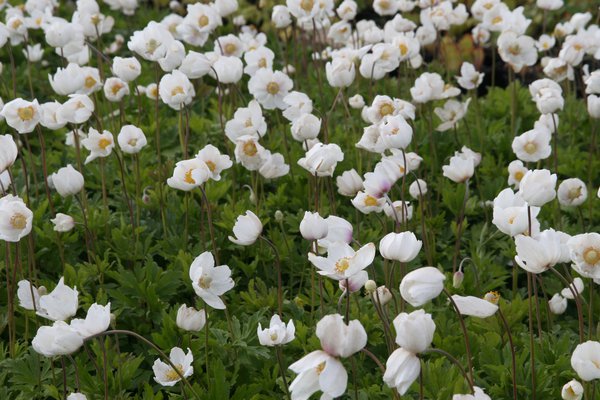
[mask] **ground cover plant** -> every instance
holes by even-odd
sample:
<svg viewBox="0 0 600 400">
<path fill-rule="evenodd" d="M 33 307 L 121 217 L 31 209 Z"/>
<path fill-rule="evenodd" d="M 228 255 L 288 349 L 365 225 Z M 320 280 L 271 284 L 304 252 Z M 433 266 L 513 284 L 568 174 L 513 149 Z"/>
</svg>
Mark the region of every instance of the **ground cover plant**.
<svg viewBox="0 0 600 400">
<path fill-rule="evenodd" d="M 600 186 L 597 135 L 600 112 L 600 10 L 594 1 L 539 0 L 535 1 L 325 0 L 178 2 L 13 0 L 0 2 L 0 258 L 0 399 L 454 399 L 600 399 L 600 300 L 596 293 L 600 278 Z"/>
</svg>

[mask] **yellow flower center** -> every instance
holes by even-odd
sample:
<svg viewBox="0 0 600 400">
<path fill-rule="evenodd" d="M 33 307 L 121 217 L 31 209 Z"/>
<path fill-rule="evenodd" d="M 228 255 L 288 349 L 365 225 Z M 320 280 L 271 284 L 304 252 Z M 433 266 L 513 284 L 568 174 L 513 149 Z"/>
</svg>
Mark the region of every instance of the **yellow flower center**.
<svg viewBox="0 0 600 400">
<path fill-rule="evenodd" d="M 130 146 L 135 147 L 137 143 L 137 139 L 133 138 L 131 139 L 127 142 Z"/>
<path fill-rule="evenodd" d="M 266 89 L 269 94 L 274 95 L 278 93 L 280 88 L 278 83 L 274 82 L 269 82 L 267 85 Z"/>
<path fill-rule="evenodd" d="M 586 263 L 593 266 L 594 265 L 598 264 L 600 261 L 600 251 L 594 248 L 589 248 L 584 251 L 583 258 Z"/>
<path fill-rule="evenodd" d="M 189 184 L 194 184 L 196 183 L 192 176 L 193 169 L 188 169 L 184 175 L 184 182 L 188 183 Z"/>
<path fill-rule="evenodd" d="M 118 93 L 124 86 L 125 85 L 120 82 L 117 82 L 113 84 L 111 88 L 111 91 L 114 96 L 116 96 Z"/>
<path fill-rule="evenodd" d="M 13 21 L 12 25 L 11 25 L 14 30 L 17 30 L 23 23 L 24 22 L 19 19 Z"/>
<path fill-rule="evenodd" d="M 525 144 L 524 149 L 528 154 L 533 154 L 536 152 L 537 148 L 536 144 L 532 142 L 527 142 L 529 143 Z"/>
<path fill-rule="evenodd" d="M 402 56 L 406 55 L 408 51 L 408 47 L 403 43 L 402 42 L 399 46 L 400 52 Z"/>
<path fill-rule="evenodd" d="M 181 379 L 180 374 L 183 375 L 183 366 L 180 364 L 175 365 L 175 366 L 177 370 L 173 369 L 170 369 L 165 375 L 166 380 L 169 381 L 176 381 L 180 379 Z"/>
<path fill-rule="evenodd" d="M 487 293 L 486 293 L 484 297 L 484 300 L 497 305 L 499 301 L 501 296 L 500 296 L 499 292 L 495 291 L 491 291 Z"/>
<path fill-rule="evenodd" d="M 258 151 L 256 145 L 253 141 L 247 141 L 243 146 L 243 153 L 246 155 L 251 157 L 256 155 Z"/>
<path fill-rule="evenodd" d="M 582 193 L 582 189 L 579 185 L 578 187 L 570 189 L 568 193 L 568 197 L 570 200 L 574 200 L 580 197 Z"/>
<path fill-rule="evenodd" d="M 379 2 L 379 5 L 381 9 L 385 10 L 389 9 L 390 5 L 390 4 L 387 0 L 383 0 Z"/>
<path fill-rule="evenodd" d="M 314 0 L 302 0 L 300 3 L 300 7 L 307 12 L 310 12 L 314 6 Z"/>
<path fill-rule="evenodd" d="M 18 230 L 22 230 L 26 227 L 27 221 L 26 217 L 23 214 L 19 213 L 15 213 L 10 219 L 10 224 L 13 228 Z"/>
<path fill-rule="evenodd" d="M 323 371 L 325 369 L 326 363 L 327 362 L 323 361 L 316 367 L 316 371 L 319 376 Z"/>
<path fill-rule="evenodd" d="M 378 206 L 377 205 L 378 203 L 376 198 L 372 197 L 374 196 L 367 195 L 364 200 L 364 205 L 370 207 Z"/>
<path fill-rule="evenodd" d="M 245 127 L 251 127 L 253 126 L 251 118 L 248 118 L 245 122 Z"/>
<path fill-rule="evenodd" d="M 93 25 L 98 25 L 100 23 L 101 19 L 99 15 L 98 14 L 94 14 L 90 19 Z"/>
<path fill-rule="evenodd" d="M 521 181 L 524 175 L 524 172 L 520 171 L 516 171 L 514 175 L 514 179 L 519 182 Z"/>
<path fill-rule="evenodd" d="M 516 45 L 511 46 L 508 48 L 508 52 L 514 56 L 516 56 L 520 54 L 521 50 L 519 45 L 518 44 L 514 44 Z"/>
<path fill-rule="evenodd" d="M 98 146 L 100 149 L 105 150 L 108 146 L 112 144 L 112 141 L 109 139 L 105 138 L 101 138 L 98 142 Z"/>
<path fill-rule="evenodd" d="M 159 87 L 155 86 L 150 90 L 150 95 L 155 98 L 158 97 L 158 88 Z"/>
<path fill-rule="evenodd" d="M 273 341 L 273 342 L 277 340 L 278 338 L 278 337 L 277 333 L 271 333 L 270 336 L 271 341 Z"/>
<path fill-rule="evenodd" d="M 210 161 L 206 161 L 205 163 L 211 172 L 214 172 L 216 169 L 216 164 L 213 162 L 209 160 Z"/>
<path fill-rule="evenodd" d="M 237 49 L 236 45 L 232 43 L 227 43 L 224 48 L 225 54 L 230 55 L 235 53 Z"/>
<path fill-rule="evenodd" d="M 384 104 L 379 107 L 379 113 L 381 117 L 383 117 L 387 115 L 391 115 L 393 113 L 394 109 L 394 108 L 391 104 L 387 103 Z"/>
<path fill-rule="evenodd" d="M 17 113 L 20 119 L 24 121 L 28 121 L 32 119 L 34 117 L 35 111 L 33 107 L 34 106 L 26 106 L 28 107 L 23 107 L 18 109 Z"/>
<path fill-rule="evenodd" d="M 212 279 L 209 277 L 202 276 L 199 280 L 199 282 L 198 283 L 201 288 L 205 289 L 209 289 L 211 285 Z"/>
<path fill-rule="evenodd" d="M 87 89 L 90 89 L 96 85 L 97 81 L 91 76 L 87 76 L 85 79 L 85 80 L 84 84 Z"/>
<path fill-rule="evenodd" d="M 267 66 L 267 62 L 265 58 L 264 57 L 260 59 L 258 63 L 258 67 L 261 68 L 266 68 Z"/>
<path fill-rule="evenodd" d="M 200 27 L 204 27 L 208 25 L 210 21 L 209 22 L 209 18 L 205 15 L 199 16 L 198 23 Z"/>
<path fill-rule="evenodd" d="M 184 88 L 183 90 L 182 86 L 176 86 L 176 87 L 172 89 L 171 94 L 173 97 L 179 94 L 184 94 Z"/>
<path fill-rule="evenodd" d="M 336 272 L 340 273 L 344 273 L 349 267 L 349 259 L 348 257 L 344 257 L 336 262 L 335 267 Z"/>
<path fill-rule="evenodd" d="M 160 44 L 161 43 L 154 39 L 150 39 L 147 43 L 146 48 L 146 50 L 149 54 L 153 54 L 160 45 Z"/>
<path fill-rule="evenodd" d="M 501 23 L 503 19 L 502 18 L 501 16 L 497 16 L 492 19 L 492 24 L 495 25 Z"/>
</svg>

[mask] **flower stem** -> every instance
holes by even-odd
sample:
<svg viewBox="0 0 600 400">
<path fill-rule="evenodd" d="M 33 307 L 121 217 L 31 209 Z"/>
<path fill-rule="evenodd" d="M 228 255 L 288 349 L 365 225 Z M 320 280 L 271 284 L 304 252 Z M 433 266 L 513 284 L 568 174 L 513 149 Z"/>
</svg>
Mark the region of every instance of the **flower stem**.
<svg viewBox="0 0 600 400">
<path fill-rule="evenodd" d="M 469 338 L 468 336 L 468 332 L 465 325 L 463 317 L 457 305 L 451 295 L 445 287 L 444 292 L 447 297 L 451 303 L 458 317 L 461 328 L 463 332 L 464 339 L 467 358 L 467 362 L 468 366 L 470 379 L 469 382 L 472 388 L 474 382 L 473 371 L 472 358 Z"/>
<path fill-rule="evenodd" d="M 288 400 L 291 400 L 291 396 L 289 391 L 289 387 L 287 381 L 287 379 L 285 373 L 286 369 L 285 364 L 283 358 L 282 350 L 281 346 L 276 346 L 276 356 L 278 361 L 279 367 L 280 372 L 284 386 L 285 393 Z"/>
<path fill-rule="evenodd" d="M 277 289 L 278 305 L 278 313 L 280 317 L 282 317 L 283 299 L 283 289 L 281 265 L 279 253 L 275 245 L 266 237 L 261 235 L 260 238 L 273 250 L 275 257 L 275 261 L 277 273 L 278 291 Z"/>
<path fill-rule="evenodd" d="M 498 314 L 502 322 L 507 333 L 508 338 L 510 346 L 512 363 L 512 367 L 513 399 L 517 400 L 517 394 L 516 371 L 516 358 L 515 349 L 512 336 L 509 325 L 500 307 L 498 307 Z"/>
</svg>

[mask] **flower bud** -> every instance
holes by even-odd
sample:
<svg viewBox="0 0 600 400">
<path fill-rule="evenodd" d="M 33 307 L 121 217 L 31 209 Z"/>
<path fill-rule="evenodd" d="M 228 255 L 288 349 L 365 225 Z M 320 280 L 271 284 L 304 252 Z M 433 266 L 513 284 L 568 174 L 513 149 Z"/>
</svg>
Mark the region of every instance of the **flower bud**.
<svg viewBox="0 0 600 400">
<path fill-rule="evenodd" d="M 278 210 L 276 210 L 274 216 L 276 221 L 281 223 L 283 221 L 284 217 L 284 215 L 282 211 Z"/>
<path fill-rule="evenodd" d="M 463 272 L 459 270 L 460 271 L 456 271 L 453 276 L 453 286 L 454 288 L 458 288 L 461 287 L 462 284 L 464 279 L 464 274 Z"/>
<path fill-rule="evenodd" d="M 372 293 L 377 289 L 377 285 L 375 281 L 373 280 L 368 280 L 365 284 L 365 289 L 367 292 L 368 293 Z"/>
</svg>

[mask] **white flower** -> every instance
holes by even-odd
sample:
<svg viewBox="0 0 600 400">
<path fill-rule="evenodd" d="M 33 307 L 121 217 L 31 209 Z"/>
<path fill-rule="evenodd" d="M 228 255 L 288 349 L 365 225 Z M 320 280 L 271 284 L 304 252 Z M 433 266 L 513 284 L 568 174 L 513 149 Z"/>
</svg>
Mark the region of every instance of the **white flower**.
<svg viewBox="0 0 600 400">
<path fill-rule="evenodd" d="M 218 181 L 222 178 L 220 175 L 222 171 L 231 167 L 232 163 L 228 155 L 221 154 L 219 150 L 214 146 L 209 144 L 202 149 L 197 153 L 196 158 L 200 160 L 206 164 L 210 172 L 210 176 L 213 180 Z"/>
<path fill-rule="evenodd" d="M 524 165 L 521 160 L 513 160 L 508 166 L 509 177 L 508 178 L 508 184 L 513 185 L 515 189 L 519 189 L 520 182 L 525 174 L 529 171 Z"/>
<path fill-rule="evenodd" d="M 192 281 L 192 285 L 197 295 L 203 299 L 206 304 L 216 309 L 225 309 L 226 307 L 223 301 L 219 297 L 234 287 L 234 282 L 231 278 L 231 270 L 227 265 L 223 265 L 215 267 L 215 263 L 212 253 L 208 252 L 204 252 L 195 259 L 190 267 L 189 276 Z"/>
<path fill-rule="evenodd" d="M 37 288 L 30 283 L 30 282 L 26 280 L 22 280 L 18 282 L 17 298 L 18 297 L 20 306 L 27 310 L 36 310 L 40 308 L 39 300 L 40 296 L 44 295 L 48 292 L 44 286 Z"/>
<path fill-rule="evenodd" d="M 468 158 L 464 158 L 460 156 L 456 155 L 451 158 L 449 164 L 442 167 L 443 171 L 443 175 L 448 178 L 457 183 L 461 183 L 466 181 L 472 177 L 474 173 L 474 168 L 475 166 L 473 160 Z"/>
<path fill-rule="evenodd" d="M 321 120 L 312 114 L 304 114 L 294 120 L 291 125 L 291 132 L 294 139 L 301 142 L 308 140 L 317 138 L 321 128 Z"/>
<path fill-rule="evenodd" d="M 74 94 L 69 96 L 71 98 L 61 105 L 57 112 L 57 120 L 66 121 L 75 124 L 81 124 L 89 120 L 95 108 L 93 101 L 87 95 L 81 94 Z"/>
<path fill-rule="evenodd" d="M 537 238 L 521 235 L 516 235 L 515 240 L 517 254 L 515 260 L 519 266 L 527 271 L 535 274 L 544 272 L 555 265 L 560 261 L 561 253 L 561 245 L 559 236 L 554 230 L 550 229 L 540 233 Z"/>
<path fill-rule="evenodd" d="M 271 154 L 271 151 L 266 151 L 261 165 L 258 171 L 263 177 L 267 179 L 271 179 L 278 178 L 282 176 L 287 175 L 290 169 L 289 165 L 285 163 L 283 155 L 279 153 Z"/>
<path fill-rule="evenodd" d="M 471 99 L 470 98 L 464 103 L 454 100 L 449 100 L 444 104 L 443 108 L 436 107 L 433 112 L 439 117 L 442 122 L 436 129 L 438 131 L 443 132 L 453 128 L 457 127 L 459 121 L 464 118 L 468 108 Z"/>
<path fill-rule="evenodd" d="M 195 189 L 210 179 L 211 172 L 207 164 L 199 158 L 196 158 L 180 161 L 176 163 L 172 177 L 167 179 L 167 184 L 171 187 L 179 190 L 188 191 Z"/>
<path fill-rule="evenodd" d="M 18 155 L 18 149 L 16 144 L 14 140 L 11 135 L 7 134 L 3 135 L 0 135 L 0 173 L 5 171 L 13 165 Z"/>
<path fill-rule="evenodd" d="M 99 157 L 102 158 L 107 157 L 111 154 L 114 147 L 114 139 L 112 133 L 106 130 L 100 133 L 93 128 L 89 128 L 88 137 L 82 140 L 81 143 L 90 153 L 84 162 L 87 164 Z"/>
<path fill-rule="evenodd" d="M 98 334 L 107 330 L 110 324 L 111 319 L 110 306 L 110 301 L 106 306 L 102 306 L 96 303 L 92 304 L 89 308 L 85 319 L 73 319 L 69 325 L 80 335 L 85 338 Z"/>
<path fill-rule="evenodd" d="M 304 114 L 312 113 L 313 107 L 312 100 L 305 94 L 297 91 L 293 91 L 284 97 L 285 108 L 283 112 L 283 116 L 290 121 L 293 121 L 297 118 Z"/>
<path fill-rule="evenodd" d="M 298 161 L 298 165 L 310 172 L 312 175 L 321 176 L 333 176 L 333 173 L 338 162 L 342 161 L 344 159 L 344 155 L 340 147 L 336 144 L 331 143 L 327 144 L 318 143 L 309 150 L 305 155 L 305 156 Z"/>
<path fill-rule="evenodd" d="M 295 328 L 293 320 L 288 321 L 287 325 L 281 321 L 279 315 L 275 314 L 272 317 L 268 328 L 263 329 L 260 323 L 258 324 L 257 333 L 258 338 L 261 345 L 271 347 L 286 344 L 295 339 Z"/>
<path fill-rule="evenodd" d="M 519 195 L 531 206 L 541 207 L 548 202 L 553 200 L 556 196 L 556 192 L 555 188 L 557 178 L 556 174 L 551 174 L 550 171 L 544 169 L 542 170 L 529 170 L 522 179 L 519 186 Z"/>
<path fill-rule="evenodd" d="M 56 321 L 64 321 L 76 314 L 78 306 L 78 293 L 75 286 L 73 289 L 64 284 L 64 279 L 62 276 L 57 285 L 53 291 L 40 297 L 40 306 L 37 310 L 37 314 L 44 318 Z"/>
<path fill-rule="evenodd" d="M 9 242 L 17 242 L 22 238 L 28 235 L 32 228 L 33 213 L 25 204 L 21 198 L 9 194 L 1 198 L 0 199 L 0 239 Z"/>
<path fill-rule="evenodd" d="M 357 251 L 354 251 L 347 243 L 336 243 L 328 247 L 328 252 L 327 257 L 318 256 L 311 252 L 307 255 L 310 262 L 319 269 L 318 273 L 336 280 L 342 280 L 347 279 L 369 266 L 373 261 L 375 254 L 375 245 L 371 243 L 366 244 Z"/>
<path fill-rule="evenodd" d="M 74 63 L 69 63 L 66 68 L 58 68 L 54 76 L 48 75 L 49 82 L 54 92 L 60 95 L 67 95 L 75 93 L 84 86 L 84 75 L 80 66 Z"/>
<path fill-rule="evenodd" d="M 57 213 L 55 218 L 50 220 L 54 225 L 54 231 L 59 232 L 67 232 L 71 231 L 74 227 L 75 223 L 74 219 L 70 216 L 66 214 L 61 213 Z"/>
<path fill-rule="evenodd" d="M 237 217 L 233 230 L 234 237 L 229 236 L 229 240 L 240 245 L 251 245 L 256 241 L 262 232 L 263 227 L 260 220 L 252 211 L 248 210 L 245 215 L 241 215 Z"/>
<path fill-rule="evenodd" d="M 453 395 L 452 400 L 491 400 L 491 397 L 486 394 L 485 393 L 482 389 L 476 386 L 474 386 L 474 393 L 472 394 L 457 394 Z"/>
<path fill-rule="evenodd" d="M 418 377 L 420 373 L 420 360 L 415 354 L 402 348 L 398 348 L 391 354 L 386 363 L 386 370 L 383 379 L 387 386 L 396 389 L 400 395 L 404 395 L 412 384 Z"/>
<path fill-rule="evenodd" d="M 379 250 L 381 254 L 385 259 L 398 261 L 404 263 L 409 262 L 416 258 L 422 246 L 422 241 L 418 240 L 413 232 L 408 232 L 396 233 L 392 232 L 382 238 L 379 244 Z"/>
<path fill-rule="evenodd" d="M 168 29 L 159 23 L 152 21 L 142 30 L 134 32 L 127 45 L 129 49 L 149 61 L 157 61 L 164 57 L 169 47 L 174 40 L 174 39 Z"/>
<path fill-rule="evenodd" d="M 418 307 L 437 297 L 443 291 L 445 275 L 436 268 L 432 267 L 423 267 L 412 271 L 405 275 L 400 284 L 400 293 L 403 299 L 413 306 Z"/>
<path fill-rule="evenodd" d="M 108 101 L 114 102 L 118 102 L 122 100 L 125 96 L 130 94 L 129 84 L 119 78 L 114 77 L 110 77 L 105 81 L 103 89 L 105 96 Z"/>
<path fill-rule="evenodd" d="M 146 137 L 141 129 L 133 125 L 123 125 L 118 135 L 117 139 L 119 146 L 124 153 L 131 154 L 136 154 L 140 152 L 143 147 L 147 145 L 147 141 Z"/>
<path fill-rule="evenodd" d="M 318 212 L 311 213 L 313 212 L 306 211 L 302 220 L 300 224 L 299 230 L 304 239 L 311 241 L 322 239 L 326 237 L 328 232 L 328 227 L 324 219 L 320 216 Z"/>
<path fill-rule="evenodd" d="M 553 296 L 548 302 L 548 304 L 550 311 L 554 314 L 558 315 L 563 314 L 566 310 L 568 304 L 567 299 L 562 296 L 558 293 L 557 293 L 553 295 Z"/>
<path fill-rule="evenodd" d="M 363 97 L 359 94 L 356 94 L 348 99 L 349 104 L 351 108 L 357 109 L 361 109 L 365 106 L 365 102 Z"/>
<path fill-rule="evenodd" d="M 396 331 L 396 343 L 402 348 L 408 351 L 416 354 L 424 351 L 430 347 L 436 327 L 430 314 L 426 313 L 422 308 L 411 313 L 401 313 L 393 320 L 393 324 Z"/>
<path fill-rule="evenodd" d="M 32 102 L 27 101 L 20 98 L 17 98 L 5 104 L 0 112 L 0 116 L 4 118 L 7 124 L 21 134 L 29 133 L 33 131 L 41 118 L 41 109 L 37 100 L 34 99 Z"/>
<path fill-rule="evenodd" d="M 117 77 L 126 82 L 130 82 L 138 78 L 141 73 L 141 65 L 137 58 L 133 57 L 124 58 L 120 57 L 113 57 L 112 71 Z"/>
<path fill-rule="evenodd" d="M 175 110 L 179 110 L 183 107 L 191 103 L 195 94 L 194 87 L 186 75 L 176 69 L 173 73 L 163 75 L 159 84 L 159 94 L 163 102 Z"/>
<path fill-rule="evenodd" d="M 564 385 L 561 391 L 561 395 L 563 400 L 581 400 L 584 394 L 584 390 L 583 385 L 579 382 L 574 379 Z"/>
<path fill-rule="evenodd" d="M 459 85 L 463 88 L 467 90 L 472 90 L 477 88 L 483 82 L 484 73 L 479 73 L 471 63 L 467 62 L 463 62 L 460 71 L 461 75 L 456 78 Z"/>
<path fill-rule="evenodd" d="M 242 164 L 247 169 L 251 171 L 259 170 L 268 156 L 268 151 L 259 143 L 257 137 L 250 135 L 245 135 L 237 138 L 235 142 L 236 146 L 234 152 L 237 162 Z"/>
<path fill-rule="evenodd" d="M 577 345 L 571 357 L 571 365 L 572 367 L 581 379 L 587 382 L 596 379 L 600 379 L 600 343 L 595 341 L 587 341 L 578 345 Z"/>
<path fill-rule="evenodd" d="M 192 365 L 193 359 L 192 351 L 188 348 L 187 355 L 180 347 L 173 347 L 169 355 L 169 358 L 172 364 L 176 367 L 176 371 L 171 365 L 164 362 L 159 359 L 156 359 L 152 367 L 154 374 L 154 380 L 163 386 L 173 386 L 181 380 L 181 376 L 186 378 L 192 375 L 194 370 Z"/>
<path fill-rule="evenodd" d="M 585 233 L 573 236 L 572 238 L 568 240 L 567 245 L 570 251 L 570 256 L 573 263 L 573 268 L 580 274 L 585 277 L 597 279 L 600 278 L 600 234 L 594 232 L 592 233 Z"/>
<path fill-rule="evenodd" d="M 341 195 L 346 196 L 352 197 L 356 195 L 359 191 L 363 189 L 363 181 L 359 174 L 357 173 L 355 169 L 350 169 L 352 170 L 345 171 L 340 175 L 336 179 L 336 183 L 338 187 L 338 191 Z"/>
<path fill-rule="evenodd" d="M 418 200 L 419 199 L 427 193 L 427 184 L 424 180 L 420 179 L 416 179 L 409 187 L 409 193 L 413 198 Z"/>
<path fill-rule="evenodd" d="M 563 206 L 578 206 L 584 203 L 587 198 L 587 188 L 585 183 L 581 180 L 577 178 L 571 178 L 563 181 L 559 186 L 557 192 L 557 196 L 559 203 Z"/>
<path fill-rule="evenodd" d="M 454 302 L 458 308 L 460 313 L 463 315 L 471 316 L 479 318 L 486 318 L 495 314 L 498 309 L 498 306 L 484 299 L 472 296 L 465 296 L 453 295 L 452 298 Z"/>
<path fill-rule="evenodd" d="M 54 173 L 49 177 L 52 181 L 52 183 L 57 192 L 63 197 L 65 197 L 79 193 L 82 189 L 84 185 L 84 176 L 70 164 L 65 167 L 61 168 L 55 173 Z"/>
<path fill-rule="evenodd" d="M 293 87 L 293 81 L 287 75 L 280 71 L 273 71 L 265 69 L 259 69 L 250 79 L 248 83 L 248 90 L 265 109 L 273 109 L 277 108 L 284 110 L 287 106 L 284 100 L 285 97 Z"/>
<path fill-rule="evenodd" d="M 38 353 L 48 357 L 67 355 L 76 352 L 83 344 L 83 338 L 72 328 L 63 321 L 57 321 L 51 326 L 41 326 L 38 330 L 32 341 L 32 348 Z"/>
<path fill-rule="evenodd" d="M 67 396 L 66 400 L 87 400 L 87 398 L 84 394 L 80 393 L 72 393 Z"/>
<path fill-rule="evenodd" d="M 205 310 L 197 310 L 193 307 L 188 307 L 183 303 L 177 311 L 176 322 L 177 326 L 181 329 L 192 332 L 196 332 L 202 330 L 206 323 L 206 314 Z"/>
<path fill-rule="evenodd" d="M 234 143 L 242 136 L 253 136 L 257 139 L 265 135 L 267 129 L 267 125 L 260 106 L 256 100 L 249 101 L 248 108 L 240 107 L 235 111 L 233 119 L 226 122 L 225 129 L 226 136 Z"/>
</svg>

